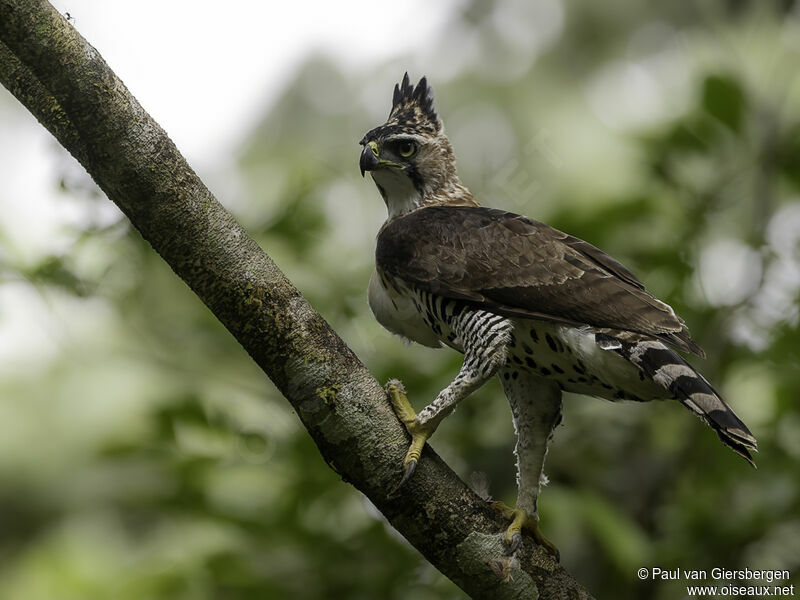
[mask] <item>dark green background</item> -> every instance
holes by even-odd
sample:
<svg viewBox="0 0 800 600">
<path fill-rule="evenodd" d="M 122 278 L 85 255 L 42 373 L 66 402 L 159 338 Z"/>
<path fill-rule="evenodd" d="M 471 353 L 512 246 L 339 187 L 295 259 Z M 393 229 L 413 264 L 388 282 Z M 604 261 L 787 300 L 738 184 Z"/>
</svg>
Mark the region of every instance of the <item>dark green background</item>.
<svg viewBox="0 0 800 600">
<path fill-rule="evenodd" d="M 797 331 L 800 282 L 800 21 L 791 2 L 479 2 L 465 2 L 430 47 L 367 72 L 351 73 L 319 56 L 306 62 L 239 151 L 237 172 L 210 174 L 206 183 L 237 192 L 220 198 L 381 381 L 401 377 L 418 408 L 430 401 L 458 370 L 459 355 L 407 345 L 380 329 L 365 304 L 375 236 L 386 211 L 371 181 L 358 177 L 359 138 L 388 115 L 392 87 L 407 68 L 413 78 L 428 74 L 465 182 L 482 203 L 526 214 L 590 241 L 621 260 L 684 317 L 709 359 L 690 359 L 724 395 L 760 441 L 756 471 L 719 443 L 712 431 L 676 403 L 618 404 L 570 396 L 546 466 L 551 481 L 541 496 L 542 529 L 560 547 L 563 564 L 599 598 L 684 598 L 684 582 L 639 581 L 639 567 L 800 569 L 800 336 Z M 61 309 L 50 316 L 59 331 L 51 354 L 0 380 L 0 597 L 33 599 L 378 598 L 450 599 L 463 595 L 387 525 L 371 504 L 327 467 L 287 404 L 222 327 L 121 217 L 112 226 L 77 228 L 65 251 L 30 263 L 8 249 L 0 230 L 0 285 L 24 286 Z M 495 381 L 464 402 L 442 426 L 431 444 L 458 472 L 507 502 L 515 500 L 513 434 L 507 405 Z M 108 201 L 72 175 L 52 182 L 65 188 L 64 200 L 92 212 Z"/>
</svg>

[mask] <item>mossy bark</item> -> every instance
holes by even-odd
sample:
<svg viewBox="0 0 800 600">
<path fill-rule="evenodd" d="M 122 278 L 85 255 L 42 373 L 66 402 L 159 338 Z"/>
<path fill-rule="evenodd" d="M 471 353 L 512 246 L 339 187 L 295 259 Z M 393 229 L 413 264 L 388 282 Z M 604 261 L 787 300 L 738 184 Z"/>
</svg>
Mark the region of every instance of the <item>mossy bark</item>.
<svg viewBox="0 0 800 600">
<path fill-rule="evenodd" d="M 466 486 L 428 447 L 413 478 L 398 494 L 386 495 L 398 481 L 408 438 L 392 411 L 380 384 L 368 373 L 360 361 L 201 182 L 164 131 L 147 114 L 97 52 L 50 4 L 43 0 L 0 0 L 0 80 L 86 169 L 106 195 L 119 206 L 139 232 L 214 313 L 292 404 L 328 464 L 345 480 L 365 494 L 391 522 L 425 557 L 473 598 L 590 598 L 586 591 L 546 553 L 527 539 L 513 561 L 506 557 L 501 539 L 505 523 L 489 505 Z"/>
</svg>

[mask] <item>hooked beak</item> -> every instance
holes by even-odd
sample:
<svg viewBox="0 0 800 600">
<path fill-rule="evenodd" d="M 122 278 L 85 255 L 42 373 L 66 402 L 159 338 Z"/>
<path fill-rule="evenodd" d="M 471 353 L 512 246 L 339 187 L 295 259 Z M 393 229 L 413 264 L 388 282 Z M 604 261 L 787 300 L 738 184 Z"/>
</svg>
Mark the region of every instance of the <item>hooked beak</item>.
<svg viewBox="0 0 800 600">
<path fill-rule="evenodd" d="M 359 164 L 362 177 L 364 176 L 366 171 L 371 171 L 376 169 L 380 163 L 378 155 L 378 147 L 376 141 L 371 141 L 365 145 L 360 156 Z"/>
</svg>

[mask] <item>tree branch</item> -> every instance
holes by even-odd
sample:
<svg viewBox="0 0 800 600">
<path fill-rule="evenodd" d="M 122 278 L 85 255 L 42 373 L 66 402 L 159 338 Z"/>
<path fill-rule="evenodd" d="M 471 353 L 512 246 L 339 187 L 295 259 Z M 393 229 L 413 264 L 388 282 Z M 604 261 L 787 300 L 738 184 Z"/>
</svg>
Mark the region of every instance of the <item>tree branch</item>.
<svg viewBox="0 0 800 600">
<path fill-rule="evenodd" d="M 473 598 L 591 598 L 586 591 L 546 553 L 527 539 L 513 562 L 506 556 L 501 534 L 507 524 L 428 448 L 413 479 L 391 499 L 386 494 L 397 482 L 408 439 L 386 400 L 384 391 L 359 360 L 200 181 L 163 130 L 152 120 L 100 56 L 50 4 L 43 0 L 0 0 L 0 80 L 86 169 L 107 196 L 118 205 L 140 233 L 225 325 L 293 406 L 328 464 L 372 501 L 388 519 L 429 561 Z"/>
</svg>

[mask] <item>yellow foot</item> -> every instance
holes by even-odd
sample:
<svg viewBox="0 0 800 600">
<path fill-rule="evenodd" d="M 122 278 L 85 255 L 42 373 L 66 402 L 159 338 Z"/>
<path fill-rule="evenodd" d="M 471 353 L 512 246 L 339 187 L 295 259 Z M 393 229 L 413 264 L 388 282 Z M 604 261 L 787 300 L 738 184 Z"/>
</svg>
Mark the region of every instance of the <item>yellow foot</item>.
<svg viewBox="0 0 800 600">
<path fill-rule="evenodd" d="M 395 413 L 411 435 L 412 440 L 403 462 L 403 476 L 395 491 L 405 484 L 413 474 L 425 443 L 433 432 L 432 428 L 421 425 L 417 420 L 417 416 L 406 396 L 401 383 L 397 380 L 390 380 L 386 386 L 386 390 Z"/>
<path fill-rule="evenodd" d="M 523 531 L 531 535 L 537 544 L 543 547 L 555 557 L 556 561 L 560 561 L 560 553 L 553 543 L 548 540 L 540 531 L 539 526 L 538 518 L 529 516 L 525 510 L 518 508 L 513 509 L 501 502 L 493 502 L 492 507 L 499 511 L 505 518 L 512 521 L 505 533 L 504 539 L 510 546 L 509 554 L 513 554 L 521 544 Z"/>
</svg>

